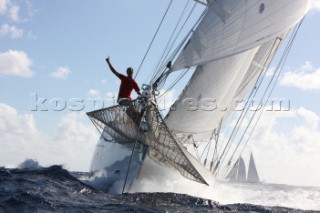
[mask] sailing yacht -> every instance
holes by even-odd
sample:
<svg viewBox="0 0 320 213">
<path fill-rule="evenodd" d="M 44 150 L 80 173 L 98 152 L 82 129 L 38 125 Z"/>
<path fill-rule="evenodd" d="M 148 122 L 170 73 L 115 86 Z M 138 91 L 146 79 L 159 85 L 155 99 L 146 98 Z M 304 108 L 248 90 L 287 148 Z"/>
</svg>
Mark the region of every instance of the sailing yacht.
<svg viewBox="0 0 320 213">
<path fill-rule="evenodd" d="M 248 170 L 247 174 L 246 171 L 246 169 L 244 161 L 242 157 L 240 155 L 240 157 L 236 162 L 234 166 L 225 178 L 231 182 L 251 183 L 259 183 L 260 181 L 259 175 L 258 174 L 253 156 L 253 155 L 251 152 Z"/>
<path fill-rule="evenodd" d="M 202 185 L 212 185 L 230 171 L 234 161 L 239 158 L 249 139 L 244 137 L 251 128 L 240 129 L 245 116 L 251 116 L 249 124 L 253 131 L 255 124 L 253 118 L 259 116 L 258 111 L 250 115 L 248 111 L 249 102 L 244 102 L 244 108 L 240 111 L 235 109 L 244 97 L 250 99 L 255 98 L 260 90 L 268 92 L 263 94 L 260 99 L 266 98 L 264 94 L 272 94 L 272 87 L 262 85 L 274 85 L 281 70 L 277 69 L 270 81 L 264 77 L 272 60 L 282 44 L 286 44 L 279 63 L 280 67 L 289 51 L 300 24 L 310 5 L 311 0 L 208 0 L 204 1 L 194 0 L 194 4 L 203 8 L 202 13 L 187 34 L 174 45 L 169 41 L 167 46 L 175 46 L 175 49 L 168 49 L 159 62 L 160 66 L 149 76 L 151 80 L 142 86 L 142 96 L 132 102 L 142 117 L 140 124 L 136 124 L 128 115 L 127 108 L 117 105 L 86 113 L 101 134 L 92 162 L 92 171 L 104 170 L 105 175 L 109 182 L 107 187 L 109 192 L 119 193 L 124 192 L 134 192 L 134 185 L 141 180 L 145 179 L 154 180 L 155 184 L 170 180 L 177 175 Z M 165 116 L 161 114 L 158 103 L 162 99 L 164 94 L 174 87 L 184 73 L 194 72 L 170 110 Z M 256 169 L 249 168 L 249 178 L 242 176 L 243 180 L 255 181 L 259 180 Z M 230 135 L 223 131 L 230 123 L 234 126 Z M 236 117 L 236 122 L 230 122 L 230 117 Z M 166 81 L 173 76 L 179 76 L 174 80 Z M 244 165 L 243 160 L 239 159 L 239 165 Z M 181 75 L 172 75 L 180 71 Z M 167 86 L 167 82 L 175 82 Z M 161 95 L 160 90 L 166 90 Z M 181 29 L 174 32 L 181 33 Z M 181 24 L 181 28 L 187 25 Z M 252 157 L 252 166 L 254 161 Z"/>
</svg>

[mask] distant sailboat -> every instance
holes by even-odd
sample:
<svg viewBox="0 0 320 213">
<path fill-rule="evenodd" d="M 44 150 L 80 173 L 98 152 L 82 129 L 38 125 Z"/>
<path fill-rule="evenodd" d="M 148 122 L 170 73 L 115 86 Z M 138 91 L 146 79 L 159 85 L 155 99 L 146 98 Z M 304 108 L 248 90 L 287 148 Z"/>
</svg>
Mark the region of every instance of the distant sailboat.
<svg viewBox="0 0 320 213">
<path fill-rule="evenodd" d="M 253 155 L 251 152 L 250 158 L 248 172 L 247 178 L 247 182 L 256 183 L 256 182 L 260 182 L 259 176 L 256 168 L 255 162 L 253 156 Z"/>
<path fill-rule="evenodd" d="M 229 173 L 226 178 L 230 180 L 228 181 L 235 182 L 246 182 L 246 172 L 245 165 L 244 161 L 242 157 L 239 157 L 239 158 L 235 164 L 233 168 Z"/>
<path fill-rule="evenodd" d="M 234 166 L 231 170 L 226 177 L 230 182 L 242 182 L 255 183 L 260 182 L 259 176 L 256 167 L 255 162 L 253 156 L 253 155 L 251 152 L 249 164 L 247 176 L 246 173 L 246 169 L 244 161 L 242 157 L 240 156 L 239 158 L 234 165 Z"/>
</svg>

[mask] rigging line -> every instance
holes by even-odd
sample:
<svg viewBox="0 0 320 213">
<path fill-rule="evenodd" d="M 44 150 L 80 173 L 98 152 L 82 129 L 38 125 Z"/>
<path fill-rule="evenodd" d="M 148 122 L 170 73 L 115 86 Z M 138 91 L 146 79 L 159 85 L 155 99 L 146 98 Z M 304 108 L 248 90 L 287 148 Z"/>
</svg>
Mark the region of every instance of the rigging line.
<svg viewBox="0 0 320 213">
<path fill-rule="evenodd" d="M 174 58 L 180 50 L 187 40 L 192 34 L 196 27 L 200 22 L 206 13 L 208 9 L 207 7 L 202 13 L 201 15 L 191 29 L 180 43 L 173 53 L 170 55 L 169 60 Z M 170 48 L 171 50 L 178 37 L 181 33 L 181 32 L 189 18 L 190 18 L 192 11 L 193 13 L 194 7 L 190 13 L 188 17 L 185 21 L 185 22 L 181 28 L 173 43 Z M 160 70 L 159 68 L 157 73 L 156 71 L 153 76 L 154 76 L 153 79 L 156 79 L 161 75 Z M 169 51 L 166 56 L 167 59 L 169 53 Z M 196 5 L 193 6 L 195 7 Z"/>
<path fill-rule="evenodd" d="M 265 76 L 266 73 L 268 69 L 267 65 L 270 61 L 269 60 L 271 59 L 272 53 L 276 53 L 275 52 L 279 46 L 278 42 L 280 38 L 276 38 L 274 43 L 264 63 L 264 64 L 261 69 L 263 71 L 259 73 L 259 77 L 258 77 L 254 86 L 252 90 L 244 107 L 245 110 L 242 111 L 240 116 L 235 127 L 232 132 L 230 137 L 229 140 L 233 140 L 235 135 L 238 133 L 239 129 L 239 128 L 236 127 L 239 126 L 243 123 L 244 118 L 248 112 L 249 108 L 249 105 L 251 98 L 255 98 L 264 80 Z M 239 121 L 240 119 L 240 123 Z"/>
<path fill-rule="evenodd" d="M 192 137 L 193 142 L 193 146 L 196 156 L 199 161 L 201 160 L 197 149 L 198 147 L 193 138 Z"/>
<path fill-rule="evenodd" d="M 227 154 L 230 150 L 231 146 L 231 141 L 233 141 L 235 137 L 236 133 L 237 135 L 240 129 L 238 126 L 242 126 L 241 125 L 243 122 L 245 117 L 249 110 L 249 105 L 247 105 L 248 101 L 245 106 L 246 110 L 243 110 L 239 118 L 235 127 L 232 132 L 233 135 L 231 135 L 228 142 L 223 151 L 223 153 L 220 157 L 220 161 L 223 162 L 225 159 Z M 265 73 L 267 72 L 267 69 L 265 69 L 265 71 L 260 73 L 264 73 L 263 77 L 259 76 L 259 78 L 257 80 L 255 85 L 259 85 L 254 87 L 253 91 L 254 89 L 253 98 L 255 97 L 265 77 Z M 275 53 L 277 48 L 279 47 L 280 41 L 277 45 L 277 41 L 280 39 L 278 38 L 277 38 L 274 43 L 273 48 L 271 48 L 270 52 L 267 58 L 263 67 L 265 68 L 267 63 L 270 65 L 269 57 L 273 54 L 271 53 Z M 231 156 L 229 161 L 231 161 L 234 156 L 234 154 Z M 251 99 L 252 95 L 252 93 L 251 93 L 248 99 L 248 100 Z M 245 111 L 244 115 L 243 113 Z"/>
<path fill-rule="evenodd" d="M 217 159 L 218 157 L 217 152 L 218 148 L 219 136 L 221 131 L 223 119 L 222 117 L 221 120 L 220 120 L 217 132 L 215 132 L 215 145 L 214 150 L 212 156 L 211 163 L 213 163 L 215 157 Z"/>
<path fill-rule="evenodd" d="M 215 134 L 215 130 L 213 130 L 209 140 L 207 144 L 210 144 L 209 148 L 207 152 L 206 157 L 207 158 L 209 153 L 212 141 L 213 137 Z M 204 153 L 206 149 L 205 148 L 202 154 L 202 157 Z"/>
<path fill-rule="evenodd" d="M 158 70 L 153 73 L 153 78 L 152 76 L 151 82 L 154 83 L 165 71 L 166 73 L 167 67 L 165 67 L 165 64 L 162 64 L 162 65 Z M 171 55 L 170 58 L 174 58 L 182 47 L 185 42 L 190 35 L 191 33 L 190 31 L 189 34 L 185 36 L 185 38 L 183 40 Z M 162 71 L 159 70 L 164 70 Z"/>
<path fill-rule="evenodd" d="M 245 110 L 242 110 L 240 115 L 236 122 L 235 126 L 232 131 L 227 143 L 223 150 L 221 156 L 219 153 L 217 161 L 221 161 L 218 163 L 220 164 L 222 160 L 223 161 L 225 156 L 228 151 L 231 144 L 232 139 L 235 135 L 237 132 L 237 130 L 236 130 L 238 127 L 242 122 L 244 116 Z M 250 93 L 248 98 L 245 104 L 245 108 L 249 109 L 248 108 L 249 100 L 252 98 L 250 97 L 255 97 L 255 96 L 257 92 L 257 88 L 260 87 L 261 84 L 264 78 L 264 77 L 263 73 L 264 73 L 268 70 L 264 70 L 263 72 L 260 72 L 258 77 L 253 88 Z M 274 47 L 270 50 L 270 52 L 267 59 L 265 63 L 268 61 Z M 274 46 L 276 43 L 275 41 Z M 265 65 L 264 66 L 265 68 Z M 220 157 L 220 160 L 219 159 Z"/>
<path fill-rule="evenodd" d="M 215 130 L 213 130 L 209 140 L 206 147 L 205 148 L 202 153 L 201 158 L 203 157 L 204 153 L 206 150 L 207 148 L 207 151 L 206 157 L 204 163 L 205 166 L 206 164 L 210 150 L 213 136 L 215 134 Z M 209 145 L 208 150 L 207 147 L 208 145 Z"/>
<path fill-rule="evenodd" d="M 140 129 L 143 117 L 144 117 L 145 113 L 145 111 L 144 111 L 142 116 L 141 117 L 140 123 L 139 123 L 137 136 L 133 147 L 132 150 L 128 166 L 126 176 L 123 187 L 122 192 L 123 195 L 125 188 L 127 180 L 129 174 L 132 161 L 132 160 L 134 153 L 135 148 L 138 142 L 138 141 L 140 134 Z"/>
<path fill-rule="evenodd" d="M 135 79 L 140 71 L 141 68 L 144 62 L 144 61 L 148 54 L 155 39 L 155 38 L 157 35 L 167 14 L 167 12 L 168 12 L 173 1 L 174 0 L 171 0 L 167 8 L 165 13 L 162 18 L 162 19 L 157 29 L 155 34 L 154 35 L 144 56 L 142 62 L 141 62 L 137 72 L 134 78 Z"/>
<path fill-rule="evenodd" d="M 242 110 L 238 119 L 231 133 L 227 143 L 223 150 L 221 156 L 219 153 L 220 159 L 217 160 L 220 161 L 224 160 L 224 157 L 228 151 L 231 144 L 232 139 L 235 135 L 237 132 L 237 128 L 241 123 L 242 117 L 243 119 L 243 115 L 245 111 L 246 110 Z M 261 85 L 262 79 L 263 79 L 263 75 L 261 75 L 267 71 L 265 70 L 264 72 L 260 72 L 256 82 L 254 86 L 249 95 L 249 97 L 245 104 L 245 107 L 246 109 L 249 103 L 250 98 L 255 94 L 256 94 L 257 90 L 256 91 L 257 85 Z"/>
<path fill-rule="evenodd" d="M 196 1 L 192 8 L 183 24 L 180 28 L 179 32 L 178 32 L 173 41 L 172 43 L 171 40 L 173 38 L 174 32 L 172 35 L 166 47 L 164 52 L 157 66 L 156 70 L 158 70 L 159 67 L 161 63 L 165 63 L 166 58 L 168 58 L 168 56 L 173 47 L 181 33 L 192 14 L 198 3 Z M 171 42 L 170 48 L 168 49 L 170 42 Z M 174 58 L 175 55 L 174 55 L 169 58 Z M 185 39 L 184 38 L 182 43 L 184 43 Z M 191 32 L 187 33 L 190 34 L 190 33 Z M 177 25 L 176 28 L 178 25 L 177 23 Z"/>
<path fill-rule="evenodd" d="M 91 121 L 100 134 L 104 140 L 105 141 L 106 141 L 108 140 L 104 137 L 103 132 L 101 132 L 97 125 L 99 125 L 95 123 L 93 119 L 93 117 L 92 119 L 89 115 L 90 122 Z"/>
<path fill-rule="evenodd" d="M 293 37 L 291 38 L 289 42 L 290 44 L 288 48 L 288 51 L 286 51 L 286 55 L 283 58 L 282 63 L 281 61 L 281 66 L 278 65 L 277 69 L 281 69 L 280 70 L 277 75 L 276 79 L 273 84 L 267 99 L 268 100 L 271 96 L 274 90 L 276 83 L 277 82 L 279 78 L 281 73 L 282 73 L 285 62 L 286 61 L 291 49 L 293 45 L 293 42 L 302 23 L 302 21 L 301 21 L 294 33 Z M 247 139 L 245 145 L 242 150 L 241 153 L 242 154 L 244 150 L 245 147 L 249 141 L 262 115 L 264 111 L 265 110 L 261 110 L 261 111 L 258 118 L 255 123 L 248 138 Z"/>
<path fill-rule="evenodd" d="M 164 93 L 159 96 L 158 99 L 160 99 L 160 102 L 170 90 L 184 77 L 189 70 L 191 68 L 189 68 L 187 69 L 179 75 L 177 79 L 170 85 L 168 89 L 166 89 Z M 160 85 L 159 87 L 161 87 Z"/>
<path fill-rule="evenodd" d="M 235 137 L 235 135 L 237 135 L 240 129 L 240 127 L 244 121 L 244 119 L 249 111 L 250 107 L 249 104 L 246 108 L 245 112 L 242 116 L 240 122 L 238 126 L 239 126 L 236 130 L 234 135 L 232 136 L 234 137 L 230 137 L 231 142 L 232 142 L 234 141 Z M 231 161 L 235 154 L 235 153 L 242 141 L 242 138 L 246 132 L 251 123 L 256 112 L 257 111 L 255 111 L 253 116 L 252 116 L 248 125 L 247 125 L 245 130 L 242 136 L 232 154 L 229 160 L 230 161 Z M 264 75 L 261 80 L 259 85 L 255 91 L 253 98 L 255 97 L 257 93 L 260 88 L 261 84 L 263 81 L 265 77 L 265 75 Z M 227 150 L 223 158 L 223 162 L 227 154 L 230 150 L 231 146 L 231 143 L 228 146 Z M 273 80 L 274 77 L 273 76 L 269 83 L 269 85 L 270 85 Z M 265 91 L 265 94 L 269 87 L 270 86 L 268 86 Z M 260 99 L 263 100 L 264 96 L 264 94 Z M 266 69 L 264 73 L 266 73 L 267 69 Z M 266 62 L 268 61 L 267 59 Z M 270 54 L 271 56 L 271 53 Z"/>
<path fill-rule="evenodd" d="M 288 56 L 290 52 L 294 40 L 301 25 L 301 21 L 299 25 L 299 26 L 296 27 L 293 34 L 290 39 L 288 44 L 282 57 L 276 69 L 276 71 L 273 76 L 273 77 L 269 83 L 269 84 L 261 100 L 264 98 L 267 93 L 269 89 L 271 84 L 272 84 L 268 97 L 265 101 L 264 106 L 265 107 L 269 98 L 270 98 L 272 93 L 279 78 L 283 70 L 283 67 Z M 244 146 L 241 151 L 240 155 L 242 154 L 257 124 L 260 119 L 262 114 L 263 114 L 263 110 L 262 109 L 258 117 L 258 118 L 255 123 Z M 255 116 L 257 111 L 256 110 L 251 118 L 249 123 L 247 127 L 243 133 L 237 147 L 236 148 L 233 153 L 232 156 L 234 155 L 238 148 L 238 147 L 244 138 L 244 136 L 248 130 L 250 125 L 253 120 Z"/>
<path fill-rule="evenodd" d="M 200 156 L 200 159 L 202 159 L 204 155 L 204 154 L 208 148 L 208 147 L 210 143 L 209 141 L 208 141 L 205 147 Z"/>
<path fill-rule="evenodd" d="M 181 21 L 183 16 L 190 1 L 191 0 L 188 0 L 181 14 L 173 31 L 170 37 L 164 50 L 160 59 L 159 60 L 157 65 L 156 66 L 155 73 L 157 69 L 158 70 L 159 67 L 161 62 L 164 62 L 162 61 L 166 52 L 167 52 L 167 50 L 169 54 L 170 49 L 168 50 L 169 44 L 170 44 L 175 33 Z M 154 77 L 154 76 L 155 75 L 151 76 Z"/>
</svg>

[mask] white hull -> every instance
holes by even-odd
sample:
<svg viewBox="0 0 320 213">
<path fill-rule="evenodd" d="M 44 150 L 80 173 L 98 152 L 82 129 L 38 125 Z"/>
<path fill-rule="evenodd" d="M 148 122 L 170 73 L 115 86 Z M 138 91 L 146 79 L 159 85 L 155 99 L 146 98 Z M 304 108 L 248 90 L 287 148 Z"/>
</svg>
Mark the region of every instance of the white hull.
<svg viewBox="0 0 320 213">
<path fill-rule="evenodd" d="M 154 158 L 150 152 L 138 145 L 131 160 L 130 169 L 124 192 L 167 192 L 190 193 L 189 188 L 186 192 L 185 184 L 192 184 L 195 188 L 199 189 L 204 187 L 208 188 L 208 186 L 188 179 L 182 176 L 175 168 L 165 165 Z M 107 141 L 100 139 L 97 144 L 95 152 L 92 161 L 90 170 L 97 179 L 103 179 L 103 190 L 110 193 L 118 194 L 122 193 L 128 170 L 130 158 L 132 151 L 132 147 L 128 147 L 121 144 Z M 215 185 L 215 179 L 211 173 L 202 165 L 199 163 L 196 168 L 203 171 L 210 186 Z"/>
</svg>

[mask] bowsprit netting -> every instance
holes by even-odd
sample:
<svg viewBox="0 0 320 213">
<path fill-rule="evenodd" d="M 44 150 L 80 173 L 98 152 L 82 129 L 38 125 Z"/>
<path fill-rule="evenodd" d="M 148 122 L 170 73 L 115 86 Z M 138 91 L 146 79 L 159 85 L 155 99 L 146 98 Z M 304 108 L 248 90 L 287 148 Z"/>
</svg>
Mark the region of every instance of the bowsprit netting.
<svg viewBox="0 0 320 213">
<path fill-rule="evenodd" d="M 165 165 L 176 169 L 186 178 L 208 185 L 204 179 L 191 162 L 187 155 L 187 151 L 179 142 L 174 135 L 174 133 L 168 129 L 156 105 L 151 99 L 142 104 L 137 101 L 132 102 L 136 109 L 139 109 L 140 118 L 134 117 L 134 113 L 132 108 L 120 106 L 115 106 L 94 111 L 86 113 L 99 130 L 103 138 L 108 141 L 111 141 L 125 145 L 135 143 L 136 141 L 149 147 L 149 154 Z M 142 110 L 142 105 L 145 105 Z"/>
</svg>

